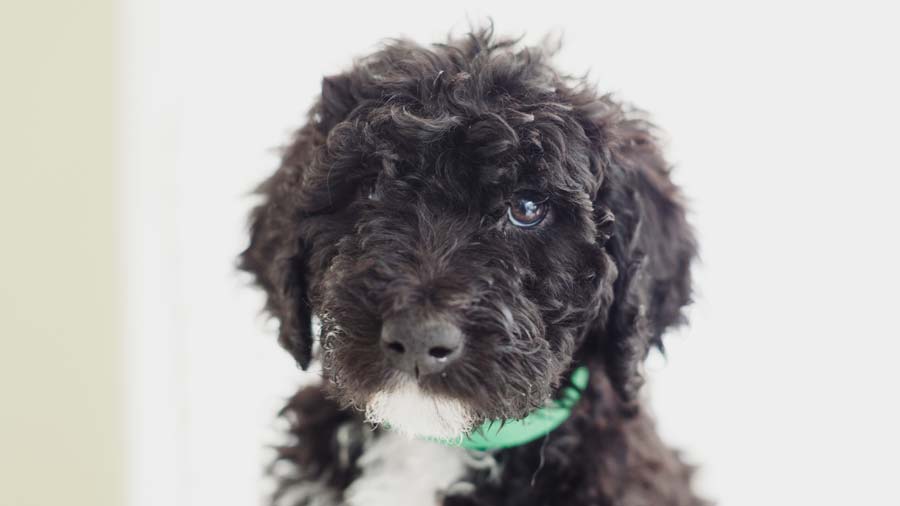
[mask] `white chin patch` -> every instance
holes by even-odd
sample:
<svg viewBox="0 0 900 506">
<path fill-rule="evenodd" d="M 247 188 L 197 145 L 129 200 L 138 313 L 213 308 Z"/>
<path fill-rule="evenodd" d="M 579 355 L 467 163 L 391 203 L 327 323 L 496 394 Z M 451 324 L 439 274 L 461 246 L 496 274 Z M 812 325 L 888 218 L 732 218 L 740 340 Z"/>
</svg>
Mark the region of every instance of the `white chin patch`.
<svg viewBox="0 0 900 506">
<path fill-rule="evenodd" d="M 369 423 L 389 425 L 392 431 L 411 437 L 428 437 L 446 439 L 459 438 L 473 428 L 474 417 L 464 404 L 458 400 L 426 394 L 419 389 L 418 385 L 410 381 L 404 381 L 391 388 L 377 393 L 371 397 L 366 408 L 366 418 Z"/>
</svg>

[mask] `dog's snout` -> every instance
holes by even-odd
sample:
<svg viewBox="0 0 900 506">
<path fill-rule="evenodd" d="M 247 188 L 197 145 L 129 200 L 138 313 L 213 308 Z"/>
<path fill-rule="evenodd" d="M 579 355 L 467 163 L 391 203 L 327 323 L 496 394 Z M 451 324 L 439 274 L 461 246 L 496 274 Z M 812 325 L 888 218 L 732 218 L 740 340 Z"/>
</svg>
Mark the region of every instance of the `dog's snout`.
<svg viewBox="0 0 900 506">
<path fill-rule="evenodd" d="M 383 323 L 381 335 L 381 346 L 390 364 L 395 368 L 417 377 L 424 375 L 439 373 L 461 356 L 463 347 L 463 334 L 457 325 L 442 319 L 405 317 L 389 318 Z"/>
</svg>

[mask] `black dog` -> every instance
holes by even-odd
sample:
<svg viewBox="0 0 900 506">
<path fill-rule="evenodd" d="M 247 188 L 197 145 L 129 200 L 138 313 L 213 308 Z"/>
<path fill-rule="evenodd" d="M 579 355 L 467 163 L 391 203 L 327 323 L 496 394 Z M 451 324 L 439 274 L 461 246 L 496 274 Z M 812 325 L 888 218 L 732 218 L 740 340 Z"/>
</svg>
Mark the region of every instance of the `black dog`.
<svg viewBox="0 0 900 506">
<path fill-rule="evenodd" d="M 690 299 L 690 267 L 696 248 L 677 189 L 671 182 L 651 125 L 582 81 L 556 72 L 542 50 L 495 38 L 488 29 L 430 48 L 395 40 L 340 75 L 324 78 L 321 97 L 285 154 L 280 169 L 259 189 L 265 200 L 252 214 L 252 243 L 242 255 L 242 268 L 252 273 L 268 295 L 267 309 L 281 321 L 279 340 L 305 369 L 313 357 L 313 314 L 319 318 L 323 385 L 300 390 L 285 409 L 295 440 L 279 454 L 277 504 L 614 505 L 704 505 L 690 490 L 691 469 L 661 442 L 637 398 L 642 361 L 667 328 L 682 321 L 681 309 Z M 583 390 L 560 426 L 527 434 L 529 440 L 481 451 L 453 446 L 484 433 L 480 424 L 493 419 L 499 431 L 575 390 Z M 569 382 L 576 369 L 588 369 L 586 386 Z"/>
</svg>

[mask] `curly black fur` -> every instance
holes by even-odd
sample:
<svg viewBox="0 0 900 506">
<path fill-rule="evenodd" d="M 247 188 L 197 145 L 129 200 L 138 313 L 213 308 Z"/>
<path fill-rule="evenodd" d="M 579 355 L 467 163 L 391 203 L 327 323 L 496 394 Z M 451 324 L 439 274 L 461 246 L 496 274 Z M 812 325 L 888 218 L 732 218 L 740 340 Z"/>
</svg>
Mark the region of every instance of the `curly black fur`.
<svg viewBox="0 0 900 506">
<path fill-rule="evenodd" d="M 345 73 L 323 79 L 322 95 L 285 154 L 280 169 L 259 188 L 265 202 L 253 211 L 251 244 L 242 255 L 242 268 L 252 273 L 268 295 L 267 310 L 281 321 L 279 341 L 305 368 L 312 358 L 312 315 L 322 318 L 321 353 L 327 393 L 339 404 L 326 401 L 318 389 L 302 392 L 288 406 L 299 442 L 281 453 L 301 470 L 294 481 L 325 479 L 338 493 L 353 477 L 352 459 L 341 463 L 333 441 L 338 424 L 362 425 L 350 406 L 361 407 L 393 374 L 378 345 L 382 321 L 400 313 L 449 315 L 468 336 L 466 354 L 443 374 L 421 378 L 421 389 L 465 400 L 481 418 L 520 418 L 547 400 L 575 365 L 588 364 L 593 380 L 575 416 L 546 440 L 496 454 L 504 469 L 501 481 L 474 478 L 478 491 L 466 498 L 448 498 L 445 504 L 700 504 L 689 489 L 690 471 L 660 441 L 638 403 L 641 362 L 667 328 L 680 322 L 690 295 L 690 265 L 696 250 L 678 190 L 672 183 L 651 124 L 607 95 L 599 95 L 585 81 L 557 73 L 542 50 L 493 37 L 489 29 L 462 38 L 426 47 L 404 40 L 392 41 Z M 536 229 L 512 227 L 505 214 L 510 198 L 525 190 L 549 196 L 550 214 Z M 533 488 L 530 481 L 542 445 L 545 462 Z"/>
</svg>

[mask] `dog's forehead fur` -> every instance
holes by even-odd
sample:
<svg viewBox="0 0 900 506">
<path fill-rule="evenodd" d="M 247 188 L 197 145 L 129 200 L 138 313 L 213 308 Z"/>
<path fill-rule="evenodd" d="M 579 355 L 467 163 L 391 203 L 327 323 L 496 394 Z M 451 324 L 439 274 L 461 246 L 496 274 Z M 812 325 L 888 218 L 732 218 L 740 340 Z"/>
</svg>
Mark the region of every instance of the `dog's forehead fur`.
<svg viewBox="0 0 900 506">
<path fill-rule="evenodd" d="M 595 193 L 600 184 L 598 159 L 589 147 L 591 140 L 584 114 L 574 112 L 579 107 L 590 115 L 597 114 L 598 98 L 577 81 L 561 76 L 546 62 L 547 56 L 535 48 L 520 49 L 508 42 L 487 44 L 483 41 L 471 40 L 452 45 L 421 46 L 407 41 L 397 41 L 359 62 L 347 73 L 324 79 L 321 100 L 314 115 L 319 132 L 328 139 L 312 167 L 307 168 L 303 181 L 310 210 L 333 205 L 360 181 L 392 179 L 426 184 L 448 196 L 467 195 L 467 202 L 504 195 L 521 185 L 565 194 Z M 327 202 L 320 199 L 324 185 L 331 192 Z M 612 106 L 606 114 L 616 113 Z"/>
</svg>

